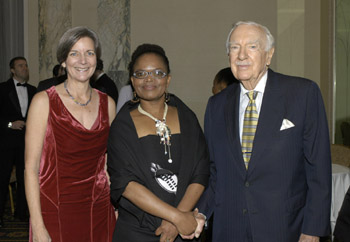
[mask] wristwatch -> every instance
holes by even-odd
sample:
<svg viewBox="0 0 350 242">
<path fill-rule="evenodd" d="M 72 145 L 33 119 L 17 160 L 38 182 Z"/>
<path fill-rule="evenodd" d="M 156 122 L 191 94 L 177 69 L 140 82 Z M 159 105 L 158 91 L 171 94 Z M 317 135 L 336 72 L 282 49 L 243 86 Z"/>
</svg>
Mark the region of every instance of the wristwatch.
<svg viewBox="0 0 350 242">
<path fill-rule="evenodd" d="M 12 122 L 9 122 L 8 124 L 8 128 L 12 128 Z"/>
</svg>

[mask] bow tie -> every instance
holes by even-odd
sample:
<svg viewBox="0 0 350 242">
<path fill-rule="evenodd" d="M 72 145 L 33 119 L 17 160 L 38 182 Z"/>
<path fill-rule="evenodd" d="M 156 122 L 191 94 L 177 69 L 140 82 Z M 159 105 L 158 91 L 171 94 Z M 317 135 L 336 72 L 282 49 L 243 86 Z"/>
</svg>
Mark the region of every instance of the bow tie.
<svg viewBox="0 0 350 242">
<path fill-rule="evenodd" d="M 20 83 L 17 83 L 16 87 L 17 86 L 21 86 L 26 87 L 27 85 L 27 83 L 22 83 L 24 84 Z"/>
</svg>

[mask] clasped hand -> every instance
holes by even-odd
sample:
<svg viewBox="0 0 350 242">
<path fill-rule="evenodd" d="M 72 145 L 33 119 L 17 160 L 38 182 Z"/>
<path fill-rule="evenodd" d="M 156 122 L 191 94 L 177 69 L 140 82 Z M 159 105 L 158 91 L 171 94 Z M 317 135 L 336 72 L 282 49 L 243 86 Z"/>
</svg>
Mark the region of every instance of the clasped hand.
<svg viewBox="0 0 350 242">
<path fill-rule="evenodd" d="M 161 225 L 156 231 L 155 233 L 158 237 L 160 234 L 160 242 L 173 242 L 179 234 L 184 239 L 193 239 L 194 237 L 198 238 L 203 228 L 205 221 L 204 217 L 198 214 L 198 209 L 196 209 L 192 212 L 183 212 L 179 211 L 178 215 L 175 219 L 173 223 L 163 220 Z"/>
</svg>

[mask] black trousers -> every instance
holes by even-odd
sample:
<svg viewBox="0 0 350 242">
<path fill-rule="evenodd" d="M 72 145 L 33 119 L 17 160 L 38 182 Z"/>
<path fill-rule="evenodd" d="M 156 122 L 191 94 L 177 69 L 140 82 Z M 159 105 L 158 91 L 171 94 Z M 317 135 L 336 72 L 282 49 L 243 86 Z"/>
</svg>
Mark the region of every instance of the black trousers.
<svg viewBox="0 0 350 242">
<path fill-rule="evenodd" d="M 0 212 L 0 218 L 2 218 L 7 200 L 8 192 L 8 187 L 11 174 L 14 165 L 16 168 L 17 189 L 16 192 L 16 207 L 15 214 L 17 218 L 23 219 L 27 217 L 27 213 L 28 209 L 25 195 L 24 176 L 24 138 L 22 142 L 22 140 L 15 144 L 4 144 L 0 149 Z"/>
</svg>

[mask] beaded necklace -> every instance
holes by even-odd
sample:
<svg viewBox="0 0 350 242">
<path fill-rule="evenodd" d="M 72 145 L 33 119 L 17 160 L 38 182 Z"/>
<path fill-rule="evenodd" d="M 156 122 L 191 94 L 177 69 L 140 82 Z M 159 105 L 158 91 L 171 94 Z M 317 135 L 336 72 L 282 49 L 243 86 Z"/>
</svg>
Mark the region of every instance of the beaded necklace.
<svg viewBox="0 0 350 242">
<path fill-rule="evenodd" d="M 142 108 L 140 104 L 138 106 L 138 110 L 140 113 L 145 115 L 155 121 L 155 124 L 157 135 L 160 136 L 160 144 L 164 144 L 165 154 L 165 155 L 169 153 L 168 163 L 172 163 L 170 148 L 171 144 L 170 140 L 171 134 L 171 132 L 169 128 L 166 123 L 166 117 L 168 109 L 168 106 L 165 102 L 164 105 L 164 111 L 162 120 L 159 120 L 154 117 L 150 114 L 144 110 Z"/>
<path fill-rule="evenodd" d="M 90 95 L 89 100 L 85 103 L 81 103 L 76 100 L 70 93 L 67 87 L 67 81 L 64 82 L 64 87 L 67 93 L 72 100 L 77 104 L 81 106 L 87 106 L 90 102 L 92 98 L 92 89 L 90 86 Z"/>
</svg>

